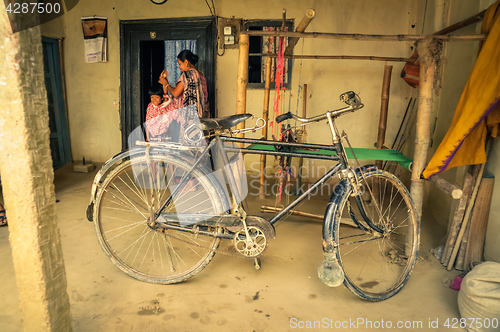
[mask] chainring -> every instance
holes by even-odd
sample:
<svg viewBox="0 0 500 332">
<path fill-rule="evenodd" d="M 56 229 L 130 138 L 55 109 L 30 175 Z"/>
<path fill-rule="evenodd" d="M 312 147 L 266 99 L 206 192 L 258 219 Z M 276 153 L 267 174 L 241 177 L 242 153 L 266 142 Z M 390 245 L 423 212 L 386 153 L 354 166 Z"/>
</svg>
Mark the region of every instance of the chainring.
<svg viewBox="0 0 500 332">
<path fill-rule="evenodd" d="M 263 229 L 256 225 L 248 225 L 247 229 L 248 231 L 248 237 L 244 228 L 235 233 L 233 240 L 233 243 L 238 253 L 239 253 L 245 257 L 252 258 L 258 257 L 264 253 L 267 248 L 268 244 L 268 240 Z"/>
</svg>

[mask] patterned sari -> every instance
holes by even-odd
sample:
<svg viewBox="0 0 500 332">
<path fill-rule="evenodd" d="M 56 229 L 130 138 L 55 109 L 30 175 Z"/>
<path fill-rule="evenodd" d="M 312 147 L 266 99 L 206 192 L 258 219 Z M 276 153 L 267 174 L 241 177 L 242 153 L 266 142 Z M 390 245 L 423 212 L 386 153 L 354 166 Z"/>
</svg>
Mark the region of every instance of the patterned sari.
<svg viewBox="0 0 500 332">
<path fill-rule="evenodd" d="M 202 74 L 195 69 L 192 69 L 182 72 L 178 82 L 182 82 L 184 86 L 184 90 L 182 95 L 180 98 L 180 103 L 179 107 L 184 107 L 190 105 L 195 105 L 198 112 L 198 116 L 201 117 L 208 118 L 210 115 L 209 111 L 208 102 L 207 86 L 205 78 Z"/>
</svg>

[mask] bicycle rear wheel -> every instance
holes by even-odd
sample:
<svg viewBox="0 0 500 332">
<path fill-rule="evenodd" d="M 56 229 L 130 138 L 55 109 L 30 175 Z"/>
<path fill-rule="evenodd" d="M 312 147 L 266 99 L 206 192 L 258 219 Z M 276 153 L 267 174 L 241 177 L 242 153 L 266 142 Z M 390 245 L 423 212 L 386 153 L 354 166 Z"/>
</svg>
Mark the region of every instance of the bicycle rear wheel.
<svg viewBox="0 0 500 332">
<path fill-rule="evenodd" d="M 163 211 L 180 216 L 184 213 L 195 214 L 200 217 L 219 214 L 228 209 L 227 199 L 220 185 L 212 174 L 203 168 L 196 168 L 185 182 L 180 180 L 191 169 L 191 164 L 171 154 L 164 155 L 151 155 L 149 160 L 143 155 L 124 161 L 111 172 L 103 182 L 97 194 L 94 216 L 95 229 L 99 243 L 110 260 L 125 273 L 139 280 L 152 283 L 167 284 L 181 282 L 193 276 L 204 268 L 213 257 L 220 241 L 216 236 L 223 231 L 220 227 L 201 226 L 196 229 L 209 232 L 212 236 L 161 228 L 157 222 L 151 222 L 159 208 L 169 199 L 170 202 Z M 179 190 L 174 200 L 169 198 L 179 183 L 185 183 L 184 189 Z M 184 224 L 181 217 L 178 224 L 186 230 L 191 230 L 197 226 Z"/>
<path fill-rule="evenodd" d="M 343 269 L 345 277 L 344 284 L 357 295 L 364 299 L 372 301 L 381 301 L 391 297 L 401 290 L 408 280 L 417 260 L 419 243 L 419 222 L 414 205 L 406 188 L 395 176 L 382 170 L 375 170 L 365 173 L 363 178 L 358 173 L 361 184 L 362 195 L 352 196 L 352 189 L 345 193 L 340 204 L 341 218 L 349 219 L 350 224 L 344 223 L 337 217 L 335 224 L 335 240 L 339 245 L 337 253 L 337 258 Z M 366 228 L 352 226 L 355 219 Z"/>
</svg>

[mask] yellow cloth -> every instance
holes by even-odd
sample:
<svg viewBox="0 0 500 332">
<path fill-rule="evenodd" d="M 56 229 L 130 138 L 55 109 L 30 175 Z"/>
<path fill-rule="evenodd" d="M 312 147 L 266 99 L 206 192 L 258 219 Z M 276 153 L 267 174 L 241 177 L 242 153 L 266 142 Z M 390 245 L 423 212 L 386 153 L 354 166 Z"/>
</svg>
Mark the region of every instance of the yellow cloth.
<svg viewBox="0 0 500 332">
<path fill-rule="evenodd" d="M 453 167 L 475 164 L 480 164 L 486 162 L 485 144 L 488 127 L 493 137 L 497 137 L 500 120 L 500 0 L 488 8 L 483 19 L 481 30 L 482 34 L 487 34 L 486 40 L 480 44 L 480 50 L 474 67 L 459 101 L 449 130 L 423 173 L 424 178 L 428 178 Z"/>
</svg>

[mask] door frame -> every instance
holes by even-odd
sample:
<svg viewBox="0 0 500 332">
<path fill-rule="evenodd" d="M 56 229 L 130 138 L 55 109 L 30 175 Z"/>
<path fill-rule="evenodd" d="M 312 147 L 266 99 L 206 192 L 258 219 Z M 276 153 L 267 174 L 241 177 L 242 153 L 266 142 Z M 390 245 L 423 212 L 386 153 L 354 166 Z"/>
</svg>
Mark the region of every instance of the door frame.
<svg viewBox="0 0 500 332">
<path fill-rule="evenodd" d="M 192 39 L 193 34 L 202 34 L 206 37 L 204 42 L 197 45 L 200 54 L 200 47 L 204 54 L 200 59 L 204 68 L 200 68 L 206 78 L 208 89 L 211 116 L 215 116 L 215 78 L 217 25 L 214 17 L 195 17 L 191 18 L 176 18 L 141 20 L 120 20 L 120 105 L 120 118 L 121 122 L 120 126 L 122 138 L 122 150 L 128 149 L 128 136 L 133 130 L 142 125 L 140 110 L 141 89 L 139 41 L 152 40 L 152 31 L 158 39 Z"/>
</svg>

